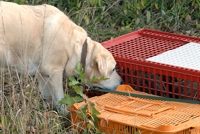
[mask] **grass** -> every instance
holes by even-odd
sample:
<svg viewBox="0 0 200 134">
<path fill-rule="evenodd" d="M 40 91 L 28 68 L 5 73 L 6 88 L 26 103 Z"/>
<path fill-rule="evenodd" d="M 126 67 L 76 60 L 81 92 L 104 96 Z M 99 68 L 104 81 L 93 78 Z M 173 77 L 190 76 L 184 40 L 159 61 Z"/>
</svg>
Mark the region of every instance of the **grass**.
<svg viewBox="0 0 200 134">
<path fill-rule="evenodd" d="M 200 24 L 200 3 L 196 0 L 183 1 L 181 0 L 171 0 L 167 1 L 161 0 L 118 0 L 114 1 L 94 0 L 92 1 L 102 1 L 102 5 L 97 3 L 94 5 L 89 1 L 82 4 L 82 6 L 75 8 L 68 6 L 68 10 L 65 10 L 66 14 L 71 17 L 72 20 L 86 29 L 91 37 L 96 40 L 100 42 L 134 31 L 142 28 L 146 28 L 160 30 L 173 33 L 184 34 L 192 36 L 196 36 L 199 37 Z M 77 6 L 76 4 L 72 6 Z"/>
<path fill-rule="evenodd" d="M 82 26 L 88 33 L 91 38 L 100 42 L 134 31 L 143 28 L 147 28 L 182 34 L 199 37 L 200 24 L 200 4 L 198 0 L 170 0 L 168 1 L 162 0 L 89 0 L 84 2 L 80 0 L 76 0 L 76 3 L 71 0 L 66 2 L 62 1 L 50 0 L 47 2 L 58 7 L 69 16 L 77 24 Z M 68 134 L 71 130 L 72 132 L 70 118 L 59 114 L 54 110 L 50 104 L 42 99 L 39 92 L 37 84 L 37 80 L 33 77 L 21 75 L 10 71 L 11 70 L 0 70 L 0 114 L 0 134 L 14 134 L 21 133 L 44 134 Z M 18 0 L 17 3 L 41 4 L 46 2 L 41 0 L 31 1 L 33 0 L 23 1 Z M 62 86 L 66 87 L 66 83 Z"/>
<path fill-rule="evenodd" d="M 38 88 L 36 79 L 32 77 L 26 76 L 21 76 L 16 73 L 9 73 L 9 71 L 1 72 L 1 88 L 0 86 L 1 92 L 1 106 L 0 104 L 1 115 L 0 119 L 1 123 L 1 129 L 0 133 L 10 134 L 11 133 L 47 133 L 52 133 L 62 134 L 68 131 L 70 124 L 69 118 L 65 116 L 60 115 L 53 109 L 49 103 L 44 101 L 41 98 Z"/>
</svg>

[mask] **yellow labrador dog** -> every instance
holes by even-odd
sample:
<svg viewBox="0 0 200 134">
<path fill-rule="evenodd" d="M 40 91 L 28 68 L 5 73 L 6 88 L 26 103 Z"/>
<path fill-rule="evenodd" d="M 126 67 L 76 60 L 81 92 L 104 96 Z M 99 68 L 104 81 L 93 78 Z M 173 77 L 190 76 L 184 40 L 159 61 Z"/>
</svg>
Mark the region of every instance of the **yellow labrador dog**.
<svg viewBox="0 0 200 134">
<path fill-rule="evenodd" d="M 122 82 L 122 80 L 115 70 L 116 63 L 111 53 L 104 48 L 101 44 L 92 40 L 87 34 L 85 30 L 74 23 L 63 13 L 55 7 L 48 5 L 33 6 L 23 5 L 18 5 L 14 3 L 0 1 L 0 65 L 1 69 L 9 67 L 14 68 L 14 71 L 21 73 L 27 72 L 31 75 L 37 74 L 38 78 L 40 92 L 44 99 L 52 98 L 55 105 L 59 107 L 59 102 L 64 96 L 62 83 L 63 77 L 63 73 L 67 76 L 75 76 L 74 68 L 82 58 L 86 76 L 86 80 L 91 78 L 94 76 L 99 77 L 103 76 L 110 79 L 96 83 L 93 83 L 89 86 L 96 86 L 108 89 L 113 90 Z M 65 106 L 61 107 L 62 112 L 66 111 Z"/>
</svg>

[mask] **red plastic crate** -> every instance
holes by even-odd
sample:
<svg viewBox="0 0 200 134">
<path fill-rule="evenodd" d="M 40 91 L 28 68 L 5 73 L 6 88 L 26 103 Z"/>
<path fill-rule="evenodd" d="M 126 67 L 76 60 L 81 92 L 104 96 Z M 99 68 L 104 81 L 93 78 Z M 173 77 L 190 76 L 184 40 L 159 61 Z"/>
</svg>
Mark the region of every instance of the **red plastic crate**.
<svg viewBox="0 0 200 134">
<path fill-rule="evenodd" d="M 146 29 L 141 29 L 141 30 L 124 35 L 108 41 L 103 42 L 102 45 L 110 51 L 113 55 L 117 62 L 118 66 L 118 71 L 121 76 L 124 80 L 126 84 L 130 84 L 134 89 L 161 96 L 186 99 L 200 100 L 200 71 L 198 70 L 190 69 L 167 64 L 158 63 L 158 62 L 147 61 L 146 59 L 157 55 L 167 51 L 172 50 L 179 47 L 191 42 L 200 43 L 200 38 L 198 38 L 187 36 Z"/>
</svg>

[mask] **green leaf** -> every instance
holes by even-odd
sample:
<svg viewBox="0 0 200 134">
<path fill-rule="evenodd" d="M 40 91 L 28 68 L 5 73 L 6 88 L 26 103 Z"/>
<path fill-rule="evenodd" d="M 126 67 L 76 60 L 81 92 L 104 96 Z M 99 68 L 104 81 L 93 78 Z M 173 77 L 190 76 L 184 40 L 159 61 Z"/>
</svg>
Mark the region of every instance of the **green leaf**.
<svg viewBox="0 0 200 134">
<path fill-rule="evenodd" d="M 15 3 L 19 4 L 19 0 L 14 0 L 14 4 Z"/>
<path fill-rule="evenodd" d="M 87 26 L 90 22 L 89 16 L 88 15 L 84 15 L 84 19 L 86 23 Z"/>
<path fill-rule="evenodd" d="M 69 77 L 70 82 L 68 83 L 70 87 L 73 86 L 78 85 L 76 84 L 80 84 L 79 80 L 78 82 L 74 77 Z"/>
<path fill-rule="evenodd" d="M 75 78 L 70 76 L 69 79 L 71 81 L 76 81 L 76 79 Z"/>
<path fill-rule="evenodd" d="M 143 5 L 145 7 L 148 3 L 150 1 L 146 0 L 141 0 L 142 7 Z"/>
<path fill-rule="evenodd" d="M 101 113 L 97 110 L 96 109 L 94 104 L 91 104 L 92 112 L 93 114 L 98 115 Z"/>
<path fill-rule="evenodd" d="M 108 80 L 110 78 L 100 77 L 99 80 L 100 81 L 104 80 Z"/>
<path fill-rule="evenodd" d="M 199 25 L 198 21 L 196 21 L 196 27 L 199 28 L 200 28 L 200 23 Z"/>
<path fill-rule="evenodd" d="M 64 2 L 63 0 L 62 0 L 60 0 L 59 4 L 60 3 L 62 6 Z"/>
<path fill-rule="evenodd" d="M 76 97 L 73 97 L 74 102 L 78 103 L 79 102 L 83 101 L 83 98 L 78 96 L 74 96 Z"/>
<path fill-rule="evenodd" d="M 135 6 L 133 6 L 137 8 L 135 9 L 141 10 L 142 8 L 142 4 L 140 3 L 135 3 Z"/>
<path fill-rule="evenodd" d="M 102 0 L 98 0 L 98 5 L 101 7 L 103 4 Z"/>
<path fill-rule="evenodd" d="M 83 3 L 81 1 L 77 3 L 77 7 L 81 7 L 81 3 Z"/>
<path fill-rule="evenodd" d="M 155 7 L 158 11 L 159 7 L 158 3 L 155 3 Z"/>
<path fill-rule="evenodd" d="M 25 0 L 20 0 L 20 4 L 24 4 L 25 2 Z"/>
<path fill-rule="evenodd" d="M 126 16 L 128 12 L 127 9 L 124 9 L 123 11 Z"/>
<path fill-rule="evenodd" d="M 87 84 L 91 83 L 100 82 L 98 81 L 108 80 L 109 78 L 102 77 L 98 78 L 97 79 L 94 75 L 90 80 L 87 81 Z"/>
<path fill-rule="evenodd" d="M 78 117 L 83 120 L 85 120 L 87 118 L 87 114 L 86 114 L 88 107 L 88 105 L 86 105 L 82 108 L 78 110 L 80 111 L 77 112 Z"/>
<path fill-rule="evenodd" d="M 81 80 L 81 83 L 84 83 L 85 73 L 83 73 L 79 75 L 79 79 Z"/>
<path fill-rule="evenodd" d="M 80 74 L 84 73 L 84 71 L 82 67 L 82 63 L 81 65 L 80 61 L 74 70 L 78 75 L 82 75 Z"/>
<path fill-rule="evenodd" d="M 83 93 L 82 87 L 80 86 L 73 86 L 73 88 L 77 94 L 82 95 Z"/>
<path fill-rule="evenodd" d="M 137 26 L 140 22 L 140 18 L 137 18 L 135 23 Z"/>
<path fill-rule="evenodd" d="M 67 99 L 68 94 L 67 96 L 63 98 L 58 102 L 61 104 L 67 104 L 68 102 L 68 97 Z"/>
<path fill-rule="evenodd" d="M 66 105 L 71 106 L 75 103 L 79 103 L 77 102 L 83 101 L 83 98 L 78 96 L 72 97 L 68 95 L 67 95 L 58 102 L 61 104 L 68 104 Z"/>
<path fill-rule="evenodd" d="M 91 4 L 93 6 L 96 4 L 97 0 L 88 0 L 89 4 Z"/>
<path fill-rule="evenodd" d="M 96 127 L 99 120 L 97 116 L 98 115 L 100 114 L 99 111 L 98 112 L 94 106 L 94 104 L 91 104 L 92 113 L 92 117 L 94 121 L 94 124 Z"/>
<path fill-rule="evenodd" d="M 13 2 L 17 3 L 18 4 L 24 4 L 25 0 L 14 0 Z"/>
<path fill-rule="evenodd" d="M 150 11 L 147 11 L 147 15 L 146 13 L 147 19 L 147 23 L 149 23 L 151 19 L 151 15 Z"/>
<path fill-rule="evenodd" d="M 161 10 L 161 13 L 163 16 L 167 14 L 166 13 L 164 10 Z"/>
</svg>

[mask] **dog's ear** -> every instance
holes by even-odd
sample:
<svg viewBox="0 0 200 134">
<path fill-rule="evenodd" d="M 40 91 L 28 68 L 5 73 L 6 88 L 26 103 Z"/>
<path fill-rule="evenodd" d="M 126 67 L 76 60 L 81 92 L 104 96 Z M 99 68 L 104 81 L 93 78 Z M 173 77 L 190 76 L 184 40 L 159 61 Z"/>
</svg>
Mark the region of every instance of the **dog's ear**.
<svg viewBox="0 0 200 134">
<path fill-rule="evenodd" d="M 109 59 L 108 55 L 102 54 L 100 53 L 95 56 L 95 61 L 97 65 L 99 71 L 101 75 L 106 76 L 108 72 L 108 57 Z"/>
</svg>

